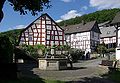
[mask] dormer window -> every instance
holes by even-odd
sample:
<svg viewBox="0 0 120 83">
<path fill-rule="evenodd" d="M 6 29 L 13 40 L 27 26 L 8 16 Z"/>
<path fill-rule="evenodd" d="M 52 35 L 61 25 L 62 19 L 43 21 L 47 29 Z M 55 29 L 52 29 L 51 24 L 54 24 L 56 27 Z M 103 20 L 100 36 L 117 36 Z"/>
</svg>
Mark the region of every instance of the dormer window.
<svg viewBox="0 0 120 83">
<path fill-rule="evenodd" d="M 108 31 L 107 34 L 110 34 L 111 31 Z"/>
<path fill-rule="evenodd" d="M 114 33 L 116 33 L 116 30 L 114 30 Z"/>
</svg>

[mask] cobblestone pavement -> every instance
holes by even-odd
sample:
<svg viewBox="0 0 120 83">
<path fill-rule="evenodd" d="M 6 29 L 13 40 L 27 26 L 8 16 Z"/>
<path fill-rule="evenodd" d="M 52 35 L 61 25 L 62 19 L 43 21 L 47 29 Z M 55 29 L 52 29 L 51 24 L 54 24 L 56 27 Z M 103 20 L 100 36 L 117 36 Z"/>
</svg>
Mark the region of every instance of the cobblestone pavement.
<svg viewBox="0 0 120 83">
<path fill-rule="evenodd" d="M 102 78 L 101 76 L 100 78 L 100 74 L 106 73 L 107 72 L 107 68 L 99 67 L 99 65 L 101 61 L 101 59 L 93 59 L 95 60 L 81 61 L 77 62 L 79 63 L 74 63 L 73 65 L 74 67 L 71 71 L 71 69 L 56 71 L 44 71 L 37 68 L 28 68 L 33 66 L 28 65 L 23 68 L 21 69 L 23 70 L 21 70 L 24 76 L 33 77 L 33 75 L 44 79 L 49 79 L 58 80 L 69 81 L 71 83 L 114 83 L 110 81 Z M 27 70 L 30 70 L 31 72 L 30 74 Z M 69 64 L 68 65 L 69 67 Z M 94 81 L 96 82 L 93 82 Z"/>
</svg>

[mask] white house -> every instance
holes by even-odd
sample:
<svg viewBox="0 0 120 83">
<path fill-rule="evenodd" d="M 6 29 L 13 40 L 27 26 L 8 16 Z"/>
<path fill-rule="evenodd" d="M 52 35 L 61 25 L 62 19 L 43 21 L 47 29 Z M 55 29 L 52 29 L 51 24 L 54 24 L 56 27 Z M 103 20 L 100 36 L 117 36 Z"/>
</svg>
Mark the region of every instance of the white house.
<svg viewBox="0 0 120 83">
<path fill-rule="evenodd" d="M 65 38 L 64 31 L 51 17 L 47 14 L 42 14 L 41 16 L 34 21 L 29 25 L 22 31 L 20 36 L 19 39 L 19 45 L 24 44 L 31 45 L 42 44 L 47 46 L 56 45 L 65 45 L 66 43 Z"/>
<path fill-rule="evenodd" d="M 112 22 L 108 21 L 97 25 L 99 26 L 101 32 L 100 39 L 100 43 L 104 42 L 106 44 L 107 48 L 116 48 L 114 47 L 120 46 L 120 12 L 118 12 Z"/>
<path fill-rule="evenodd" d="M 116 39 L 117 46 L 120 46 L 120 12 L 118 12 L 112 21 L 111 24 L 113 24 L 113 25 L 116 29 L 116 37 L 117 41 Z"/>
<path fill-rule="evenodd" d="M 96 21 L 90 21 L 92 22 L 84 23 L 82 21 L 82 23 L 74 25 L 67 26 L 63 28 L 65 30 L 66 40 L 69 45 L 73 48 L 77 48 L 85 51 L 88 50 L 90 52 L 94 51 L 98 43 L 99 45 L 100 41 L 100 33 L 101 33 L 98 27 L 98 25 Z"/>
<path fill-rule="evenodd" d="M 99 24 L 98 25 L 100 29 L 101 32 L 100 37 L 100 43 L 103 43 L 104 42 L 107 48 L 115 48 L 116 46 L 116 29 L 112 24 L 110 27 L 110 21 L 109 21 Z"/>
<path fill-rule="evenodd" d="M 117 44 L 116 49 L 116 59 L 120 61 L 120 12 L 118 12 L 114 18 L 111 23 L 116 29 L 116 46 Z"/>
</svg>

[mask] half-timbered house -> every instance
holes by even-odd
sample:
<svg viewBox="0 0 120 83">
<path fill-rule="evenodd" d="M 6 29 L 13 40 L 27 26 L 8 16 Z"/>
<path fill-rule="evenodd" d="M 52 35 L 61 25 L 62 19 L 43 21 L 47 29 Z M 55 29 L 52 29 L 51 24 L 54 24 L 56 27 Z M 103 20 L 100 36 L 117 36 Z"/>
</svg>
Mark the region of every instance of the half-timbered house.
<svg viewBox="0 0 120 83">
<path fill-rule="evenodd" d="M 110 27 L 110 21 L 109 21 L 99 24 L 100 32 L 101 30 L 100 39 L 100 43 L 104 43 L 105 44 L 107 48 L 115 48 L 116 46 L 116 29 L 112 24 Z"/>
<path fill-rule="evenodd" d="M 65 32 L 66 36 L 66 41 L 72 48 L 76 48 L 86 51 L 86 50 L 90 52 L 94 51 L 96 46 L 97 46 L 98 43 L 99 45 L 100 39 L 100 33 L 101 33 L 99 29 L 98 25 L 96 21 L 92 21 L 87 23 L 83 22 L 79 24 L 73 25 L 72 25 L 64 27 Z"/>
<path fill-rule="evenodd" d="M 42 44 L 47 46 L 56 45 L 65 45 L 66 43 L 64 35 L 64 31 L 51 17 L 47 14 L 42 14 L 41 16 L 34 21 L 24 29 L 21 33 L 19 40 L 19 45 L 24 44 L 31 45 Z"/>
<path fill-rule="evenodd" d="M 116 47 L 120 47 L 120 12 L 118 12 L 114 18 L 111 23 L 116 29 Z"/>
</svg>

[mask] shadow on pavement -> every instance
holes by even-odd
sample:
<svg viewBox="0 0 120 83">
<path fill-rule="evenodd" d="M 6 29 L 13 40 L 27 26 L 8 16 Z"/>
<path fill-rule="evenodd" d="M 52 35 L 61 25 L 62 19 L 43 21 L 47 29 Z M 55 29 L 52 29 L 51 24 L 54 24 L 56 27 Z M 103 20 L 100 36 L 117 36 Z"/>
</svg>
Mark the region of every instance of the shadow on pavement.
<svg viewBox="0 0 120 83">
<path fill-rule="evenodd" d="M 84 77 L 86 78 L 81 78 L 80 81 L 70 81 L 65 83 L 116 83 L 106 78 L 96 77 L 88 78 L 90 77 Z"/>
<path fill-rule="evenodd" d="M 17 66 L 19 73 L 17 74 L 18 78 L 16 79 L 11 79 L 3 80 L 5 79 L 0 79 L 0 83 L 45 83 L 45 80 L 41 78 L 35 74 L 34 75 L 33 68 L 39 67 L 38 66 L 36 62 L 28 62 L 26 63 L 20 63 L 18 64 L 17 62 Z"/>
<path fill-rule="evenodd" d="M 33 82 L 38 83 L 45 83 L 44 80 L 45 79 L 40 78 L 38 75 L 34 74 L 33 69 L 33 68 L 37 68 L 38 67 L 38 63 L 36 62 L 30 62 L 32 61 L 28 62 L 22 63 L 17 64 L 18 68 L 18 69 L 20 72 L 20 79 L 18 79 L 22 81 L 23 79 L 23 81 L 28 79 L 29 80 L 32 81 L 29 83 L 35 83 Z M 30 81 L 28 81 L 28 82 L 29 82 Z"/>
<path fill-rule="evenodd" d="M 87 67 L 76 67 L 70 68 L 72 67 L 67 67 L 67 70 L 76 70 L 83 69 L 87 69 Z"/>
</svg>

